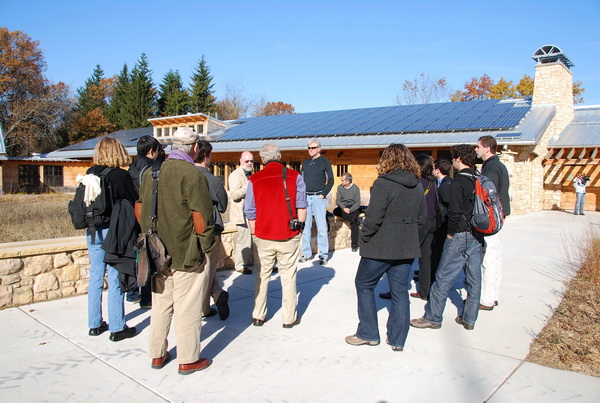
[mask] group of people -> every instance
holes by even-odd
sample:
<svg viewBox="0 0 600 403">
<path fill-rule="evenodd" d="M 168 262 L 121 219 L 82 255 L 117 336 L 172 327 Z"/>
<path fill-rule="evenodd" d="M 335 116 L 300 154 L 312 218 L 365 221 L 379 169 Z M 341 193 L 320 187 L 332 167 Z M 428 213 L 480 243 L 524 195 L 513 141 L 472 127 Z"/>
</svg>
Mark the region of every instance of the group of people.
<svg viewBox="0 0 600 403">
<path fill-rule="evenodd" d="M 259 153 L 264 168 L 254 174 L 254 155 L 248 151 L 241 153 L 240 166 L 228 177 L 229 193 L 225 191 L 223 183 L 210 172 L 212 146 L 191 128 L 181 127 L 172 134 L 172 152 L 166 157 L 159 142 L 150 136 L 139 139 L 137 160 L 133 165 L 123 145 L 116 139 L 105 137 L 97 145 L 89 174 L 97 174 L 107 167 L 113 167 L 107 177 L 113 203 L 129 204 L 137 222 L 136 233 L 144 233 L 151 227 L 151 215 L 156 215 L 156 230 L 172 260 L 167 269 L 140 286 L 142 307 L 151 308 L 149 356 L 152 368 L 161 369 L 170 359 L 167 337 L 174 316 L 180 374 L 185 375 L 208 368 L 212 360 L 200 357 L 200 333 L 202 318 L 217 315 L 224 321 L 229 315 L 229 293 L 222 289 L 216 277 L 217 264 L 223 248 L 220 236 L 224 228 L 222 215 L 230 204 L 230 222 L 236 225 L 235 270 L 243 274 L 252 274 L 251 265 L 255 271 L 255 292 L 252 325 L 263 326 L 266 317 L 268 285 L 271 274 L 278 270 L 281 279 L 283 327 L 289 329 L 301 323 L 297 308 L 296 276 L 298 264 L 314 258 L 311 242 L 313 217 L 317 228 L 317 255 L 322 266 L 328 263 L 327 196 L 334 182 L 331 164 L 321 153 L 321 145 L 317 139 L 308 140 L 309 158 L 303 163 L 299 172 L 285 167 L 277 144 L 265 143 Z M 450 162 L 425 156 L 415 157 L 405 145 L 392 144 L 383 151 L 378 166 L 379 175 L 371 189 L 371 199 L 363 221 L 360 226 L 360 191 L 346 172 L 337 190 L 335 214 L 347 221 L 351 228 L 351 248 L 361 256 L 356 276 L 359 324 L 355 334 L 345 339 L 352 345 L 377 345 L 379 340 L 374 294 L 375 286 L 386 272 L 390 288 L 391 307 L 387 327 L 387 342 L 396 352 L 403 349 L 409 326 L 439 328 L 446 298 L 459 272 L 465 270 L 468 295 L 463 313 L 456 320 L 467 329 L 473 329 L 479 309 L 492 309 L 497 303 L 501 261 L 500 242 L 481 238 L 471 230 L 468 223 L 472 210 L 473 180 L 476 152 L 472 146 L 460 145 L 452 147 L 452 164 L 457 171 L 454 181 L 449 179 Z M 117 341 L 136 336 L 136 328 L 126 326 L 124 315 L 124 287 L 117 269 L 107 263 L 102 245 L 109 231 L 107 227 L 88 230 L 87 237 L 90 260 L 90 285 L 88 295 L 88 324 L 91 337 L 110 329 L 110 340 Z M 495 154 L 497 146 L 493 138 L 483 136 L 476 147 L 477 154 L 484 159 L 483 172 L 493 180 L 500 192 L 506 216 L 511 212 L 508 202 L 508 173 Z M 419 287 L 413 295 L 428 300 L 424 317 L 410 321 L 408 297 L 411 266 L 419 258 Z M 104 276 L 108 270 L 108 325 L 102 319 L 101 305 Z M 481 260 L 485 244 L 482 291 Z M 110 220 L 122 220 L 122 214 Z M 491 274 L 486 284 L 486 271 Z M 128 172 L 121 168 L 130 165 Z"/>
</svg>

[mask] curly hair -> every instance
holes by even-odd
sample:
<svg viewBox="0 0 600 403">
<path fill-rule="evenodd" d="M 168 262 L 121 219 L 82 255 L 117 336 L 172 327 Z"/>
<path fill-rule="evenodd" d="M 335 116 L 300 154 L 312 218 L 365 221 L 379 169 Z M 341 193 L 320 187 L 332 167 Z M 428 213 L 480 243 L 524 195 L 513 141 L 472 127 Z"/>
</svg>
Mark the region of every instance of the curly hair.
<svg viewBox="0 0 600 403">
<path fill-rule="evenodd" d="M 94 151 L 93 161 L 97 166 L 116 167 L 128 167 L 131 163 L 131 159 L 122 143 L 117 139 L 110 137 L 104 137 L 97 144 Z"/>
<path fill-rule="evenodd" d="M 414 173 L 419 179 L 421 170 L 412 152 L 403 144 L 391 144 L 383 151 L 377 168 L 379 176 L 380 175 L 400 169 Z"/>
<path fill-rule="evenodd" d="M 460 158 L 462 163 L 470 168 L 474 168 L 477 156 L 477 155 L 473 146 L 466 144 L 453 145 L 451 149 L 451 154 L 453 159 Z"/>
</svg>

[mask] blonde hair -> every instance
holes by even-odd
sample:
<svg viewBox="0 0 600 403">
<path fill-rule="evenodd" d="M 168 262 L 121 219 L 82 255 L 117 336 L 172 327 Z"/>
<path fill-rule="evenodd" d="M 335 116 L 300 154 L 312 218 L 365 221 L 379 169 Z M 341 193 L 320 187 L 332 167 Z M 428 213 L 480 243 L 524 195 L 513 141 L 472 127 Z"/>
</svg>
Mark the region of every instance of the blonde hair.
<svg viewBox="0 0 600 403">
<path fill-rule="evenodd" d="M 109 137 L 104 137 L 97 144 L 94 151 L 93 161 L 95 165 L 111 167 L 125 167 L 131 165 L 131 159 L 122 143 L 117 139 Z"/>
<path fill-rule="evenodd" d="M 402 169 L 406 171 L 414 173 L 417 178 L 420 178 L 421 174 L 421 169 L 414 156 L 406 146 L 402 144 L 390 144 L 382 153 L 378 167 L 377 167 L 379 175 L 392 172 L 398 169 Z"/>
</svg>

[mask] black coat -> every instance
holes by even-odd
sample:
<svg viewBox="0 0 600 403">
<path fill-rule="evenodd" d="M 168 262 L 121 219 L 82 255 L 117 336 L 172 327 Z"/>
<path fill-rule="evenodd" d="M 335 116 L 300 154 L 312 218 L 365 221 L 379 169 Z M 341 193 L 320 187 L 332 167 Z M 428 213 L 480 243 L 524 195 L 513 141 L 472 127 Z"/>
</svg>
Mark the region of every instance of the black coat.
<svg viewBox="0 0 600 403">
<path fill-rule="evenodd" d="M 509 216 L 511 211 L 510 209 L 509 186 L 509 175 L 506 167 L 499 159 L 498 155 L 493 155 L 484 162 L 482 168 L 482 174 L 489 178 L 495 185 L 502 204 L 503 211 L 505 216 Z"/>
<path fill-rule="evenodd" d="M 360 255 L 367 258 L 381 260 L 388 260 L 409 259 L 421 257 L 418 226 L 425 224 L 426 208 L 424 190 L 418 179 L 413 173 L 398 169 L 398 170 L 379 176 L 372 187 L 370 203 L 366 212 L 360 235 Z"/>
</svg>

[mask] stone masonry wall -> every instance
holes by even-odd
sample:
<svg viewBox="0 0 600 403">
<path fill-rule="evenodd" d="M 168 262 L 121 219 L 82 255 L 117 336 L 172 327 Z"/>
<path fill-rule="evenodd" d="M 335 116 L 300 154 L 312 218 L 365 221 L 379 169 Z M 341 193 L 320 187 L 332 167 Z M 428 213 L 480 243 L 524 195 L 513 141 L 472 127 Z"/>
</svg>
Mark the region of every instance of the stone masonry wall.
<svg viewBox="0 0 600 403">
<path fill-rule="evenodd" d="M 12 307 L 77 295 L 86 294 L 88 288 L 90 264 L 85 237 L 78 237 L 0 244 L 0 309 Z M 350 247 L 350 228 L 339 218 L 330 218 L 331 230 L 329 234 L 330 240 L 330 246 L 332 250 Z M 236 233 L 235 225 L 228 225 L 221 236 L 224 247 L 223 253 L 218 262 L 218 270 L 226 270 L 234 268 L 232 256 L 234 252 Z M 312 238 L 313 247 L 316 251 L 316 237 Z"/>
</svg>

